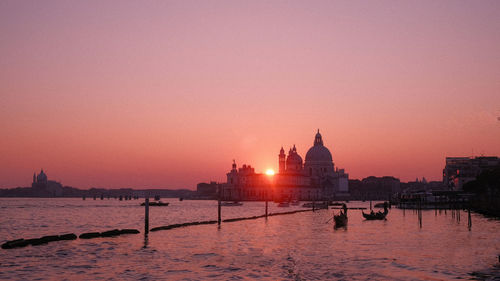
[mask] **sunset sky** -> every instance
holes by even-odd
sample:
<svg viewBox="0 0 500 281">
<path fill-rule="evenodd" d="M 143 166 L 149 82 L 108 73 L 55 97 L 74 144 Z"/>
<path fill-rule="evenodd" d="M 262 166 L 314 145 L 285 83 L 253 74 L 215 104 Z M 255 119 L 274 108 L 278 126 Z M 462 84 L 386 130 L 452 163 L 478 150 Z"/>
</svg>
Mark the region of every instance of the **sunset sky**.
<svg viewBox="0 0 500 281">
<path fill-rule="evenodd" d="M 305 156 L 319 127 L 326 146 L 331 150 L 335 165 L 346 170 L 350 178 L 391 175 L 406 181 L 422 177 L 440 181 L 446 156 L 500 155 L 500 46 L 500 1 L 174 1 L 14 1 L 0 1 L 0 188 L 29 186 L 34 172 L 43 168 L 51 179 L 76 187 L 190 188 L 195 189 L 196 183 L 210 180 L 223 181 L 234 158 L 239 165 L 250 164 L 259 172 L 278 168 L 278 154 L 282 144 L 286 150 L 295 144 L 300 155 Z"/>
</svg>

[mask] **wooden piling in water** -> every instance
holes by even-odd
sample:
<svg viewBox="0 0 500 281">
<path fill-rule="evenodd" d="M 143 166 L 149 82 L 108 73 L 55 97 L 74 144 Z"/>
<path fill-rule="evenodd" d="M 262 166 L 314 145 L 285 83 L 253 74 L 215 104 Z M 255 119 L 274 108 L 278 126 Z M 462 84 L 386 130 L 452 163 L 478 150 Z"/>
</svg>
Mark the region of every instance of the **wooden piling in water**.
<svg viewBox="0 0 500 281">
<path fill-rule="evenodd" d="M 265 204 L 265 216 L 267 220 L 268 217 L 268 202 L 266 199 Z"/>
<path fill-rule="evenodd" d="M 471 231 L 472 224 L 471 217 L 471 211 L 469 206 L 468 211 L 468 230 Z"/>
<path fill-rule="evenodd" d="M 145 234 L 148 234 L 149 232 L 149 198 L 145 198 Z"/>
<path fill-rule="evenodd" d="M 421 202 L 419 199 L 418 206 L 418 215 L 419 225 L 421 229 L 422 227 L 422 213 Z"/>
<path fill-rule="evenodd" d="M 221 221 L 221 201 L 219 197 L 218 204 L 218 218 L 217 222 L 220 227 Z"/>
</svg>

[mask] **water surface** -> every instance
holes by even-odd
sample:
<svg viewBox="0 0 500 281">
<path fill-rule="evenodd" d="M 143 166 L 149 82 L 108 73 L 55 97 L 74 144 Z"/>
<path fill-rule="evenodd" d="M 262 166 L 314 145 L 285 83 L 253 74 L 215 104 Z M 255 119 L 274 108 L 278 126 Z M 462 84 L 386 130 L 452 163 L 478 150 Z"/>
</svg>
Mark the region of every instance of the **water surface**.
<svg viewBox="0 0 500 281">
<path fill-rule="evenodd" d="M 0 251 L 0 280 L 43 280 L 56 279 L 79 280 L 159 280 L 255 279 L 274 280 L 318 280 L 322 279 L 367 280 L 423 280 L 482 279 L 499 277 L 498 258 L 500 251 L 500 222 L 472 213 L 472 232 L 467 229 L 467 213 L 461 212 L 461 222 L 449 212 L 423 211 L 423 223 L 420 229 L 417 215 L 409 210 L 391 209 L 386 221 L 365 221 L 359 211 L 350 210 L 348 228 L 334 229 L 331 220 L 332 210 L 325 210 L 222 224 L 220 228 L 215 225 L 203 225 L 149 233 L 148 238 L 143 235 L 144 207 L 139 206 L 140 201 L 62 199 L 2 198 L 0 202 L 0 244 L 7 240 L 73 232 L 78 235 L 85 232 L 109 230 L 115 228 L 137 228 L 142 234 L 98 239 L 53 242 L 45 245 Z M 171 199 L 169 207 L 150 207 L 150 227 L 193 221 L 217 219 L 217 201 L 180 201 Z M 222 207 L 223 219 L 264 214 L 264 202 L 245 202 L 243 207 Z M 277 208 L 275 203 L 269 203 L 270 212 L 295 210 L 301 207 Z M 369 206 L 369 202 L 350 202 L 349 207 Z"/>
</svg>

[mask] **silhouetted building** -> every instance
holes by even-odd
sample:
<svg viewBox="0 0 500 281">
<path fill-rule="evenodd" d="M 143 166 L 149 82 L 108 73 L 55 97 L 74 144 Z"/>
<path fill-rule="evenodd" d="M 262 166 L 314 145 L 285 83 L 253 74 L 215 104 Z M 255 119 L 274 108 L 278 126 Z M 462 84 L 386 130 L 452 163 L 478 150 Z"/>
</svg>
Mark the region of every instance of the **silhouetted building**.
<svg viewBox="0 0 500 281">
<path fill-rule="evenodd" d="M 227 183 L 223 184 L 223 189 L 222 196 L 228 200 L 261 200 L 266 199 L 283 200 L 300 199 L 298 200 L 333 199 L 338 196 L 348 196 L 348 174 L 342 169 L 335 168 L 330 151 L 324 146 L 322 137 L 318 130 L 314 140 L 314 145 L 308 150 L 304 163 L 295 146 L 290 148 L 287 156 L 282 146 L 278 155 L 279 169 L 278 173 L 272 176 L 255 172 L 254 168 L 249 165 L 244 165 L 239 169 L 234 161 L 233 162 L 231 171 L 227 174 Z"/>
<path fill-rule="evenodd" d="M 44 172 L 42 168 L 41 171 L 37 176 L 35 172 L 33 176 L 32 189 L 34 189 L 35 194 L 41 195 L 60 196 L 63 194 L 63 187 L 59 182 L 48 180 L 48 178 L 46 174 Z"/>
<path fill-rule="evenodd" d="M 401 191 L 401 185 L 400 180 L 391 176 L 387 176 L 381 177 L 370 176 L 361 180 L 349 180 L 349 189 L 352 199 L 357 200 L 386 200 L 390 199 L 392 195 Z"/>
<path fill-rule="evenodd" d="M 402 193 L 406 193 L 406 194 L 410 193 L 421 192 L 440 191 L 447 190 L 450 189 L 442 183 L 444 182 L 438 181 L 433 181 L 429 182 L 423 177 L 420 181 L 418 178 L 414 181 L 410 181 L 406 183 L 401 183 L 401 189 Z"/>
<path fill-rule="evenodd" d="M 216 182 L 212 181 L 209 183 L 198 183 L 197 186 L 197 195 L 205 197 L 209 197 L 210 196 L 215 197 L 217 194 L 217 189 L 218 185 Z"/>
<path fill-rule="evenodd" d="M 500 165 L 500 158 L 491 156 L 489 157 L 482 156 L 480 157 L 446 157 L 446 164 L 443 170 L 443 184 L 448 187 L 452 190 L 462 190 L 463 185 L 468 182 L 476 179 L 477 176 L 482 172 L 486 170 L 490 170 Z"/>
<path fill-rule="evenodd" d="M 33 188 L 46 188 L 48 185 L 48 180 L 47 176 L 44 172 L 42 168 L 41 171 L 37 176 L 35 172 L 33 175 L 32 189 Z"/>
</svg>

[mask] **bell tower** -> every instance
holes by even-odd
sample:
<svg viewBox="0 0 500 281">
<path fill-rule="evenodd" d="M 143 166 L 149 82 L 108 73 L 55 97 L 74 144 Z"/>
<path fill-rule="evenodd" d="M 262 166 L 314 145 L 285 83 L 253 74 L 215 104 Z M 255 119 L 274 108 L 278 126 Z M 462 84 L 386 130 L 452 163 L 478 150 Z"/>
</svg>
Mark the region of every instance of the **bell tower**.
<svg viewBox="0 0 500 281">
<path fill-rule="evenodd" d="M 286 161 L 286 156 L 283 148 L 282 146 L 280 151 L 279 158 L 279 174 L 281 174 L 285 173 L 286 167 L 285 165 Z"/>
</svg>

